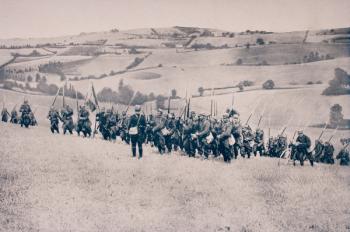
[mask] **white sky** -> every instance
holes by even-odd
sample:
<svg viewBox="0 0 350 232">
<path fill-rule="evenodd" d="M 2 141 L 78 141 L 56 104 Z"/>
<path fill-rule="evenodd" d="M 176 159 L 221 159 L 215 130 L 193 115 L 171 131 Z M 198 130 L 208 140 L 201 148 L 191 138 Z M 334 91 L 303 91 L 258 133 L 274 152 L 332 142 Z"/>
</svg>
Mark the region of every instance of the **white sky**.
<svg viewBox="0 0 350 232">
<path fill-rule="evenodd" d="M 117 28 L 122 30 L 149 27 L 190 26 L 207 27 L 234 31 L 257 30 L 280 31 L 288 31 L 310 29 L 323 29 L 350 26 L 350 0 L 123 0 L 18 0 L 0 0 L 0 38 L 25 37 L 43 37 L 73 34 L 83 32 L 102 31 Z"/>
</svg>

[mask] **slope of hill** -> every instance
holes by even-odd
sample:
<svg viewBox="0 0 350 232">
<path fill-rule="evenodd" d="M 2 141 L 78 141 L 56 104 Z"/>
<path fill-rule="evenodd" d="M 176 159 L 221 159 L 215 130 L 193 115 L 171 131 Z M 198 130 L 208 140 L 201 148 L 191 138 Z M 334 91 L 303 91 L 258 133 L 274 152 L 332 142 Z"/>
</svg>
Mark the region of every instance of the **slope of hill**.
<svg viewBox="0 0 350 232">
<path fill-rule="evenodd" d="M 46 127 L 23 129 L 18 126 L 0 123 L 1 148 L 0 159 L 0 201 L 0 230 L 5 231 L 163 231 L 308 231 L 345 231 L 350 227 L 348 219 L 350 203 L 349 174 L 348 167 L 317 165 L 313 169 L 308 165 L 302 168 L 288 165 L 277 166 L 277 159 L 255 157 L 249 160 L 239 159 L 228 165 L 219 160 L 210 160 L 192 159 L 176 154 L 160 156 L 147 146 L 143 160 L 132 159 L 129 154 L 129 146 L 111 143 L 98 139 L 85 139 L 74 136 L 52 135 Z"/>
</svg>

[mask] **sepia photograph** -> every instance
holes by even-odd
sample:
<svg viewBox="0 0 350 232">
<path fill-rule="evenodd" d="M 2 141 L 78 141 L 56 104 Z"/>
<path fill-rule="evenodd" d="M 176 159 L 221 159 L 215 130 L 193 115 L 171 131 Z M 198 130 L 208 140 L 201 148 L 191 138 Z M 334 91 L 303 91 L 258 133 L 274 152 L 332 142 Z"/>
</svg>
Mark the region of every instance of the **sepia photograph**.
<svg viewBox="0 0 350 232">
<path fill-rule="evenodd" d="M 350 0 L 21 0 L 0 0 L 0 232 L 273 232 L 350 232 Z"/>
</svg>

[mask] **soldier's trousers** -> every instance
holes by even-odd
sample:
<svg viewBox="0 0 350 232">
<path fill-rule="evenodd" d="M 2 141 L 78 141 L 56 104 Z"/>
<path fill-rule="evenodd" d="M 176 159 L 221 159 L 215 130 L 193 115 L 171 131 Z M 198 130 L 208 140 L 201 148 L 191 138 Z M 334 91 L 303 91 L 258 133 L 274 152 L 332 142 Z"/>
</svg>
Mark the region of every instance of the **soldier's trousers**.
<svg viewBox="0 0 350 232">
<path fill-rule="evenodd" d="M 169 153 L 170 151 L 171 153 L 172 147 L 172 140 L 171 135 L 166 135 L 168 136 L 164 136 L 165 145 Z"/>
<path fill-rule="evenodd" d="M 186 135 L 183 140 L 183 147 L 185 151 L 186 154 L 190 157 L 195 157 L 197 145 L 197 140 L 192 140 L 191 135 Z"/>
<path fill-rule="evenodd" d="M 138 145 L 139 157 L 141 158 L 143 154 L 143 150 L 142 145 L 144 140 L 142 135 L 138 135 L 139 134 L 135 135 L 130 135 L 131 144 L 132 152 L 133 157 L 136 157 L 136 148 Z"/>
<path fill-rule="evenodd" d="M 160 132 L 156 132 L 154 140 L 155 144 L 158 149 L 158 151 L 161 153 L 159 154 L 163 154 L 165 151 L 165 139 L 162 133 Z"/>
<path fill-rule="evenodd" d="M 231 146 L 229 144 L 228 139 L 227 139 L 220 141 L 219 145 L 219 149 L 223 156 L 224 160 L 224 162 L 229 162 L 227 163 L 231 162 L 232 155 L 231 150 L 232 152 Z"/>
<path fill-rule="evenodd" d="M 202 138 L 204 139 L 199 139 L 198 148 L 197 148 L 199 152 L 199 154 L 204 155 L 206 159 L 207 158 L 209 157 L 211 144 L 209 144 L 206 140 L 206 138 Z"/>
</svg>

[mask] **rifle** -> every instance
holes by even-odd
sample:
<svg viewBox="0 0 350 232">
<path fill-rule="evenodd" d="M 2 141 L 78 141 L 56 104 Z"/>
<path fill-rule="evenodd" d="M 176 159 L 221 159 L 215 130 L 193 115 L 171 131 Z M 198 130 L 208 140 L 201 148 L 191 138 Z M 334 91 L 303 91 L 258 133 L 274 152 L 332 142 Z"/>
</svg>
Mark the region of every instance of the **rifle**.
<svg viewBox="0 0 350 232">
<path fill-rule="evenodd" d="M 257 127 L 259 128 L 259 126 L 261 122 L 263 115 L 261 115 L 259 119 Z"/>
<path fill-rule="evenodd" d="M 77 117 L 79 121 L 79 106 L 77 94 L 77 90 L 75 90 L 76 100 L 77 113 Z"/>
<path fill-rule="evenodd" d="M 127 113 L 130 106 L 133 100 L 136 95 L 136 93 L 134 93 L 134 94 L 130 100 L 127 107 L 125 111 L 125 113 Z"/>
<path fill-rule="evenodd" d="M 284 128 L 280 134 L 282 136 L 287 128 L 288 127 L 284 127 Z"/>
<path fill-rule="evenodd" d="M 53 101 L 52 105 L 50 106 L 54 106 L 55 103 L 58 95 L 61 88 L 62 87 L 60 87 L 57 92 Z"/>
<path fill-rule="evenodd" d="M 327 123 L 325 123 L 325 126 L 321 132 L 318 138 L 318 140 L 320 140 L 322 136 L 323 135 L 325 130 L 327 127 Z"/>
<path fill-rule="evenodd" d="M 328 142 L 330 143 L 330 142 L 336 133 L 338 129 L 338 126 L 337 126 L 334 131 L 330 138 L 329 138 Z"/>
<path fill-rule="evenodd" d="M 65 91 L 66 85 L 64 85 L 62 89 L 63 103 L 63 108 L 65 105 Z"/>
<path fill-rule="evenodd" d="M 252 115 L 252 113 L 251 113 L 246 122 L 245 125 L 247 125 Z"/>
<path fill-rule="evenodd" d="M 170 112 L 170 108 L 171 100 L 171 96 L 169 96 L 168 101 L 168 115 Z"/>
</svg>

